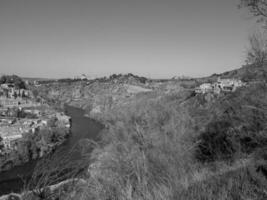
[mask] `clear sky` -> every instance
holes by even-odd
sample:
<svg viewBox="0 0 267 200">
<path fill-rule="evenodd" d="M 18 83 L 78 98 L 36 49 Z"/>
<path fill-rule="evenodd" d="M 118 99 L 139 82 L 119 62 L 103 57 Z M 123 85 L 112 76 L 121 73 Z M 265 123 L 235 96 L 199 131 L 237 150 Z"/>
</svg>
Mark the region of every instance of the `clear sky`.
<svg viewBox="0 0 267 200">
<path fill-rule="evenodd" d="M 132 73 L 153 78 L 162 78 L 183 75 L 194 77 L 208 75 L 240 67 L 244 62 L 245 52 L 248 36 L 254 27 L 251 20 L 242 11 L 237 9 L 238 1 L 232 0 L 0 0 L 0 73 L 13 74 L 29 77 L 47 77 L 51 78 L 72 77 L 84 73 L 88 75 L 109 75 L 113 73 Z"/>
</svg>

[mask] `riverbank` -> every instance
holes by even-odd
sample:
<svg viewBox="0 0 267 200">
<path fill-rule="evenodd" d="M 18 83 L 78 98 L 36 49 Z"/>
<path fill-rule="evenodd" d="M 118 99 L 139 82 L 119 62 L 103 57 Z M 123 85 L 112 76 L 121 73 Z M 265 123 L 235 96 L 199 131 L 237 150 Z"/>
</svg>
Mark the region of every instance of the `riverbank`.
<svg viewBox="0 0 267 200">
<path fill-rule="evenodd" d="M 206 94 L 198 94 L 187 88 L 174 92 L 157 91 L 143 92 L 128 96 L 126 92 L 121 99 L 117 90 L 108 90 L 114 86 L 124 88 L 124 84 L 111 83 L 110 85 L 105 82 L 101 85 L 102 90 L 109 92 L 107 96 L 101 96 L 99 88 L 90 88 L 95 91 L 80 91 L 85 93 L 93 92 L 97 94 L 87 99 L 88 109 L 77 116 L 80 120 L 90 116 L 104 123 L 107 128 L 101 135 L 101 143 L 94 144 L 92 153 L 75 160 L 74 165 L 78 165 L 85 160 L 86 166 L 90 165 L 85 176 L 86 185 L 81 186 L 75 185 L 65 194 L 71 199 L 91 199 L 126 199 L 141 199 L 145 197 L 149 199 L 214 199 L 243 198 L 244 193 L 246 198 L 266 199 L 266 137 L 263 133 L 266 129 L 266 101 L 267 87 L 264 79 L 261 83 L 240 88 L 233 92 L 206 99 Z M 66 92 L 65 84 L 60 86 L 56 83 L 54 88 L 57 92 L 56 100 L 64 102 L 75 102 L 71 96 L 77 92 L 76 88 Z M 92 143 L 89 139 L 79 143 L 84 153 Z M 59 194 L 55 199 L 68 199 Z M 81 102 L 87 101 L 81 93 Z M 60 188 L 65 192 L 65 187 Z M 77 106 L 83 107 L 82 103 Z"/>
<path fill-rule="evenodd" d="M 15 123 L 1 126 L 1 132 L 0 137 L 2 137 L 2 147 L 0 153 L 0 172 L 3 171 L 9 170 L 14 167 L 22 164 L 42 157 L 52 152 L 53 151 L 66 140 L 70 133 L 70 118 L 62 113 L 59 113 L 48 108 L 45 109 L 48 109 L 47 111 L 37 118 L 32 119 L 24 118 L 15 118 Z M 35 108 L 36 110 L 39 108 Z"/>
<path fill-rule="evenodd" d="M 96 147 L 93 153 L 94 161 L 88 170 L 87 187 L 74 186 L 68 195 L 72 195 L 78 191 L 72 199 L 79 199 L 83 194 L 83 199 L 141 199 L 145 198 L 152 199 L 240 199 L 244 198 L 251 199 L 266 199 L 266 137 L 263 133 L 266 129 L 266 83 L 264 79 L 260 84 L 237 89 L 236 91 L 224 94 L 214 98 L 206 98 L 206 94 L 196 94 L 188 88 L 172 93 L 165 93 L 164 91 L 139 93 L 124 99 L 117 96 L 116 90 L 106 91 L 112 98 L 105 96 L 100 97 L 96 95 L 88 99 L 89 105 L 86 115 L 108 123 L 108 130 L 103 133 L 101 144 Z M 65 99 L 77 90 L 65 93 L 64 85 L 62 88 L 55 88 L 58 92 L 58 98 Z M 95 92 L 109 88 L 115 85 L 103 83 L 101 87 L 91 91 L 84 91 L 84 93 Z M 253 159 L 249 164 L 243 161 L 248 157 Z M 240 164 L 235 163 L 240 160 Z M 114 96 L 110 93 L 114 92 Z"/>
<path fill-rule="evenodd" d="M 75 179 L 69 179 L 61 182 L 57 184 L 52 185 L 45 188 L 40 189 L 43 190 L 44 190 L 47 198 L 52 194 L 58 194 L 54 196 L 62 196 L 61 188 L 63 187 L 68 188 L 73 187 L 73 186 L 78 184 L 80 185 L 84 185 L 84 186 L 88 183 L 85 181 L 87 180 L 74 178 Z M 32 200 L 36 199 L 36 193 L 40 192 L 38 190 L 34 190 L 32 191 L 26 191 L 20 194 L 16 193 L 13 193 L 1 196 L 0 199 L 1 200 L 8 200 L 12 199 L 23 200 Z"/>
<path fill-rule="evenodd" d="M 67 157 L 69 162 L 74 163 L 81 158 L 81 152 L 77 151 L 71 152 L 82 140 L 90 139 L 88 140 L 97 140 L 100 130 L 102 130 L 103 126 L 95 121 L 91 120 L 90 118 L 84 117 L 84 111 L 78 108 L 76 108 L 69 106 L 65 106 L 65 113 L 71 117 L 72 124 L 71 129 L 71 134 L 68 138 L 62 145 L 58 146 L 56 150 L 52 153 L 55 163 L 59 162 L 63 156 Z M 37 166 L 38 160 L 34 160 L 27 163 L 21 166 L 18 166 L 10 170 L 0 174 L 0 196 L 6 194 L 13 192 L 21 192 L 24 188 L 24 181 L 33 174 L 34 170 Z"/>
</svg>

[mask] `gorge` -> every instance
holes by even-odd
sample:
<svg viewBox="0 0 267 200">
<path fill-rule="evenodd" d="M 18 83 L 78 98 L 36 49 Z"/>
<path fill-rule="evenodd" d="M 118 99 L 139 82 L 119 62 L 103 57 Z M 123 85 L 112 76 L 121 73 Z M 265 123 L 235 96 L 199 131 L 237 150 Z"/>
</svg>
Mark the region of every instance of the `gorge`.
<svg viewBox="0 0 267 200">
<path fill-rule="evenodd" d="M 71 135 L 53 154 L 57 155 L 60 160 L 60 155 L 67 154 L 80 140 L 85 139 L 96 140 L 99 132 L 102 128 L 102 125 L 84 116 L 84 111 L 81 109 L 69 106 L 65 106 L 65 113 L 70 116 L 72 120 Z M 17 166 L 8 171 L 0 173 L 0 196 L 12 192 L 20 192 L 23 188 L 24 184 L 24 180 L 27 180 L 33 173 L 34 169 L 38 162 L 38 160 L 34 160 L 20 166 Z M 80 158 L 80 153 L 74 153 L 69 159 L 70 162 Z"/>
</svg>

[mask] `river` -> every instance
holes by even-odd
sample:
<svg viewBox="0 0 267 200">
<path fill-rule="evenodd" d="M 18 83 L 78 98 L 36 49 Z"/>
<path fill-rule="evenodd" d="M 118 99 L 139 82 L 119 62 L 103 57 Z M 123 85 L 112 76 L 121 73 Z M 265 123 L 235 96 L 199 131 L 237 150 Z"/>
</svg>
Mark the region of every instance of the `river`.
<svg viewBox="0 0 267 200">
<path fill-rule="evenodd" d="M 86 139 L 97 141 L 99 133 L 103 127 L 101 124 L 89 118 L 84 116 L 84 111 L 81 109 L 69 106 L 65 106 L 65 113 L 71 117 L 72 121 L 71 131 L 71 135 L 62 145 L 58 147 L 54 154 L 59 155 L 65 155 L 69 153 L 69 151 L 75 147 L 79 141 Z M 35 167 L 38 162 L 38 161 L 31 161 L 20 166 L 17 166 L 8 171 L 0 173 L 0 196 L 6 194 L 13 192 L 19 192 L 23 189 L 25 177 L 31 177 Z M 74 154 L 70 154 L 72 155 L 69 159 L 74 162 L 78 160 L 80 156 L 79 151 Z"/>
</svg>

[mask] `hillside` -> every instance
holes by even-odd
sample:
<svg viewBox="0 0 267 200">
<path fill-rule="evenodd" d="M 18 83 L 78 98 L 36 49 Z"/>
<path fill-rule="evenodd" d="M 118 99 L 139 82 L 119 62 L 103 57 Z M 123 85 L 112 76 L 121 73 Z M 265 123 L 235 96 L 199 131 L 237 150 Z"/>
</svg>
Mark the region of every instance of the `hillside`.
<svg viewBox="0 0 267 200">
<path fill-rule="evenodd" d="M 105 116 L 110 128 L 103 135 L 103 144 L 95 150 L 93 156 L 97 160 L 89 169 L 91 177 L 88 182 L 94 189 L 88 187 L 84 190 L 88 196 L 92 196 L 98 199 L 126 199 L 178 199 L 267 199 L 266 189 L 267 177 L 266 171 L 267 167 L 266 153 L 267 139 L 266 135 L 267 105 L 267 86 L 264 79 L 259 76 L 258 83 L 253 83 L 234 92 L 206 98 L 210 94 L 195 95 L 186 89 L 182 89 L 178 92 L 168 93 L 158 93 L 154 96 L 146 95 L 137 98 L 129 104 L 112 109 L 109 114 Z"/>
<path fill-rule="evenodd" d="M 267 79 L 267 63 L 262 64 L 264 65 L 259 65 L 255 64 L 245 65 L 238 69 L 233 70 L 229 71 L 219 74 L 214 74 L 208 77 L 197 79 L 202 82 L 205 81 L 213 81 L 217 80 L 218 77 L 225 78 L 234 78 L 239 79 L 245 82 L 260 81 L 266 81 Z"/>
<path fill-rule="evenodd" d="M 61 106 L 65 103 L 84 108 L 87 115 L 104 123 L 106 127 L 101 136 L 101 141 L 95 147 L 91 157 L 84 156 L 89 162 L 93 161 L 88 168 L 88 173 L 70 186 L 66 186 L 55 189 L 50 188 L 47 194 L 51 193 L 59 199 L 145 199 L 233 199 L 267 199 L 267 181 L 267 138 L 266 134 L 267 126 L 267 102 L 266 65 L 260 66 L 250 65 L 228 72 L 199 79 L 170 80 L 160 81 L 150 80 L 131 75 L 118 75 L 107 78 L 85 81 L 58 81 L 37 86 L 38 94 L 45 98 L 53 105 Z M 219 76 L 223 78 L 233 78 L 245 80 L 247 85 L 232 92 L 196 94 L 193 89 L 201 83 L 216 81 Z M 45 190 L 40 190 L 44 196 Z"/>
<path fill-rule="evenodd" d="M 215 74 L 211 76 L 203 78 L 189 78 L 174 80 L 176 79 L 163 80 L 165 81 L 148 79 L 144 77 L 140 77 L 130 74 L 123 75 L 121 74 L 117 75 L 115 74 L 107 78 L 105 77 L 92 80 L 78 80 L 64 79 L 50 82 L 44 82 L 36 88 L 32 88 L 42 96 L 52 103 L 62 107 L 65 103 L 85 109 L 87 113 L 92 115 L 106 112 L 117 105 L 126 104 L 132 100 L 137 96 L 141 96 L 147 93 L 151 94 L 153 93 L 158 97 L 164 94 L 178 93 L 183 90 L 192 91 L 202 83 L 211 82 L 217 82 L 218 77 L 225 78 L 239 79 L 246 83 L 259 82 L 263 82 L 267 80 L 267 64 L 261 66 L 251 65 L 247 65 L 235 70 L 230 71 L 220 74 Z"/>
<path fill-rule="evenodd" d="M 149 80 L 143 77 L 139 77 L 131 74 L 124 75 L 113 75 L 108 78 L 97 79 L 93 80 L 83 81 L 70 81 L 64 82 L 60 81 L 44 84 L 42 84 L 36 88 L 32 89 L 38 91 L 39 95 L 45 98 L 52 103 L 57 104 L 61 107 L 66 103 L 75 106 L 80 107 L 86 110 L 88 114 L 92 115 L 101 113 L 106 112 L 112 108 L 118 105 L 124 104 L 131 101 L 134 97 L 142 95 L 149 93 L 150 94 L 152 93 L 178 91 L 181 89 L 180 84 L 176 84 L 176 82 L 168 82 L 162 83 Z"/>
</svg>

